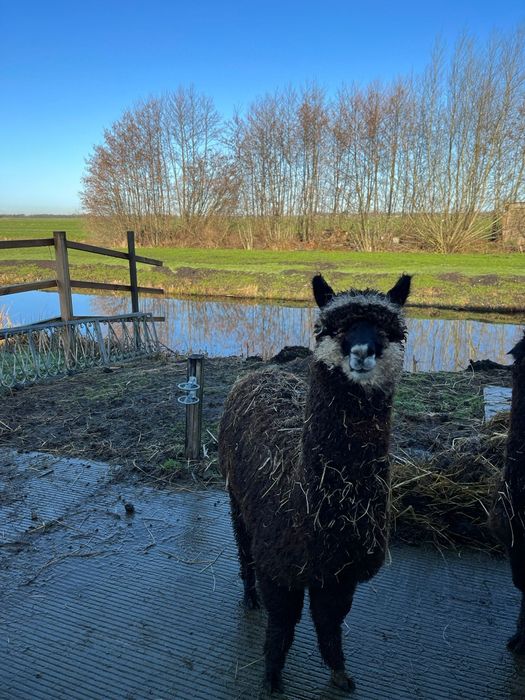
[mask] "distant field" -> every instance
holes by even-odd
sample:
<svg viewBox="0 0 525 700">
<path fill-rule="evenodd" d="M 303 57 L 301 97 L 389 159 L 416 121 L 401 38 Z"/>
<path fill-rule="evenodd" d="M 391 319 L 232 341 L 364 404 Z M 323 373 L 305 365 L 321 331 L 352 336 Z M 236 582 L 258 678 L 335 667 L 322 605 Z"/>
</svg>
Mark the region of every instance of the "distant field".
<svg viewBox="0 0 525 700">
<path fill-rule="evenodd" d="M 41 237 L 47 237 L 51 236 L 54 230 L 66 230 L 71 239 L 79 241 L 83 241 L 87 240 L 89 236 L 84 227 L 84 220 L 80 217 L 0 217 L 0 239 L 11 239 Z"/>
<path fill-rule="evenodd" d="M 302 301 L 311 299 L 310 282 L 313 274 L 321 270 L 337 291 L 351 286 L 375 286 L 384 290 L 403 272 L 414 274 L 412 302 L 423 304 L 450 305 L 462 307 L 525 309 L 525 255 L 519 253 L 469 254 L 446 255 L 430 253 L 362 253 L 338 251 L 282 251 L 218 249 L 141 248 L 138 252 L 164 261 L 166 267 L 162 270 L 141 265 L 139 283 L 149 286 L 163 286 L 166 291 L 178 295 L 231 296 L 247 298 L 282 299 Z M 53 255 L 51 248 L 0 251 L 0 284 L 47 278 Z M 0 218 L 0 238 L 19 238 L 50 235 L 53 230 L 66 230 L 70 237 L 77 240 L 89 240 L 81 218 L 35 219 Z M 127 263 L 123 261 L 70 250 L 70 261 L 74 278 L 121 282 L 127 282 Z"/>
</svg>

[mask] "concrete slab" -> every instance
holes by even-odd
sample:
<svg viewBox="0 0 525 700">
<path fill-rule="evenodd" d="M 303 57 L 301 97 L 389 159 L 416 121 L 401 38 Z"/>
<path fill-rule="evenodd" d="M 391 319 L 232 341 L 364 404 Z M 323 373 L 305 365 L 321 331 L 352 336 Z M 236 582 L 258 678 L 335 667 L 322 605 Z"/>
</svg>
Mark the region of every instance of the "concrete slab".
<svg viewBox="0 0 525 700">
<path fill-rule="evenodd" d="M 27 531 L 0 548 L 0 692 L 1 700 L 216 700 L 251 699 L 259 695 L 265 618 L 263 611 L 246 613 L 239 604 L 242 592 L 225 494 L 219 491 L 177 493 L 152 489 L 139 484 L 106 483 L 71 504 L 62 520 L 32 533 Z M 525 697 L 525 667 L 505 650 L 505 641 L 514 628 L 519 599 L 511 583 L 507 563 L 478 552 L 455 553 L 393 545 L 391 561 L 373 581 L 359 588 L 353 609 L 346 621 L 344 639 L 348 667 L 357 682 L 356 700 L 516 699 Z M 310 617 L 305 609 L 284 673 L 288 699 L 333 699 L 345 697 L 327 685 L 328 673 L 321 662 Z M 134 513 L 127 516 L 124 503 L 133 503 Z"/>
<path fill-rule="evenodd" d="M 71 507 L 83 501 L 107 481 L 111 473 L 110 467 L 103 463 L 71 458 L 62 458 L 40 452 L 22 453 L 3 447 L 0 451 L 0 543 L 16 540 L 18 536 L 46 525 L 63 517 Z"/>
</svg>

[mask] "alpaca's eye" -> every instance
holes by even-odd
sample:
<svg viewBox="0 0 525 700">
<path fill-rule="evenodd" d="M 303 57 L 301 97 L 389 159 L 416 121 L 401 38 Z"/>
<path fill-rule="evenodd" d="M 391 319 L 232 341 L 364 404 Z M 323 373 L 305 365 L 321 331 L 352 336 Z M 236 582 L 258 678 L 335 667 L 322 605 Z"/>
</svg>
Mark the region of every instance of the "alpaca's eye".
<svg viewBox="0 0 525 700">
<path fill-rule="evenodd" d="M 385 343 L 389 343 L 398 342 L 400 341 L 399 335 L 395 333 L 391 332 L 392 333 L 384 334 Z"/>
</svg>

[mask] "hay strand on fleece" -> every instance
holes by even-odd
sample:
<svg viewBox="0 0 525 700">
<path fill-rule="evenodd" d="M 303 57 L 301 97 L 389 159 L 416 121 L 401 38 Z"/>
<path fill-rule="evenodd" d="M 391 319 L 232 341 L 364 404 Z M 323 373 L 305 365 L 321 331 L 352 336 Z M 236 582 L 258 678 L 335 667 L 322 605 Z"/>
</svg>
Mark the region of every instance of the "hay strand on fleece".
<svg viewBox="0 0 525 700">
<path fill-rule="evenodd" d="M 393 539 L 411 543 L 430 543 L 442 548 L 458 546 L 467 546 L 481 549 L 500 550 L 500 546 L 494 538 L 488 524 L 488 516 L 503 466 L 509 418 L 508 414 L 499 414 L 475 431 L 474 424 L 480 422 L 469 419 L 471 426 L 469 437 L 456 437 L 451 443 L 423 456 L 413 456 L 398 449 L 392 456 L 392 490 L 391 509 L 392 525 L 391 532 Z M 282 419 L 281 432 L 293 432 L 302 430 L 306 384 L 300 377 L 281 370 L 279 382 L 271 385 L 271 400 Z M 301 441 L 289 440 L 297 449 L 297 458 Z M 261 387 L 254 384 L 253 395 L 257 394 Z M 268 396 L 268 385 L 264 390 Z M 262 374 L 261 381 L 267 382 Z"/>
<path fill-rule="evenodd" d="M 283 461 L 287 461 L 291 464 L 298 464 L 301 451 L 300 433 L 303 427 L 303 418 L 307 387 L 303 379 L 293 374 L 273 367 L 271 371 L 254 372 L 248 376 L 241 376 L 234 385 L 232 393 L 238 388 L 242 396 L 242 400 L 231 404 L 228 410 L 232 426 L 239 424 L 243 425 L 243 438 L 265 450 L 268 444 L 273 444 L 276 448 L 258 469 L 265 469 L 271 459 L 269 475 L 270 481 L 268 492 L 278 485 L 282 478 L 286 480 L 287 471 L 282 468 Z M 256 403 L 260 404 L 261 395 L 265 397 L 266 405 L 270 410 L 258 413 L 256 421 L 244 421 L 245 416 L 251 413 Z M 284 505 L 289 492 L 285 489 L 280 507 Z M 276 426 L 276 415 L 280 417 Z"/>
</svg>

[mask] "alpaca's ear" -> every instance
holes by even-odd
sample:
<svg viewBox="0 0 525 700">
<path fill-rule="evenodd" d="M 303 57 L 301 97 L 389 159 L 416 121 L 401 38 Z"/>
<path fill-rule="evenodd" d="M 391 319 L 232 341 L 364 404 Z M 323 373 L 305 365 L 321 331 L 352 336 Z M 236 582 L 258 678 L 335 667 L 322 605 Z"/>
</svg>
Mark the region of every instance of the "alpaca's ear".
<svg viewBox="0 0 525 700">
<path fill-rule="evenodd" d="M 387 295 L 391 301 L 401 306 L 405 303 L 408 296 L 410 292 L 411 280 L 411 275 L 403 274 L 396 283 L 392 289 L 388 291 Z"/>
<path fill-rule="evenodd" d="M 515 362 L 519 362 L 525 358 L 525 331 L 523 338 L 510 350 L 508 354 L 512 355 L 515 361 Z"/>
<path fill-rule="evenodd" d="M 316 302 L 320 308 L 324 307 L 334 296 L 334 291 L 326 281 L 321 274 L 318 274 L 313 277 L 312 282 L 313 294 Z"/>
</svg>

